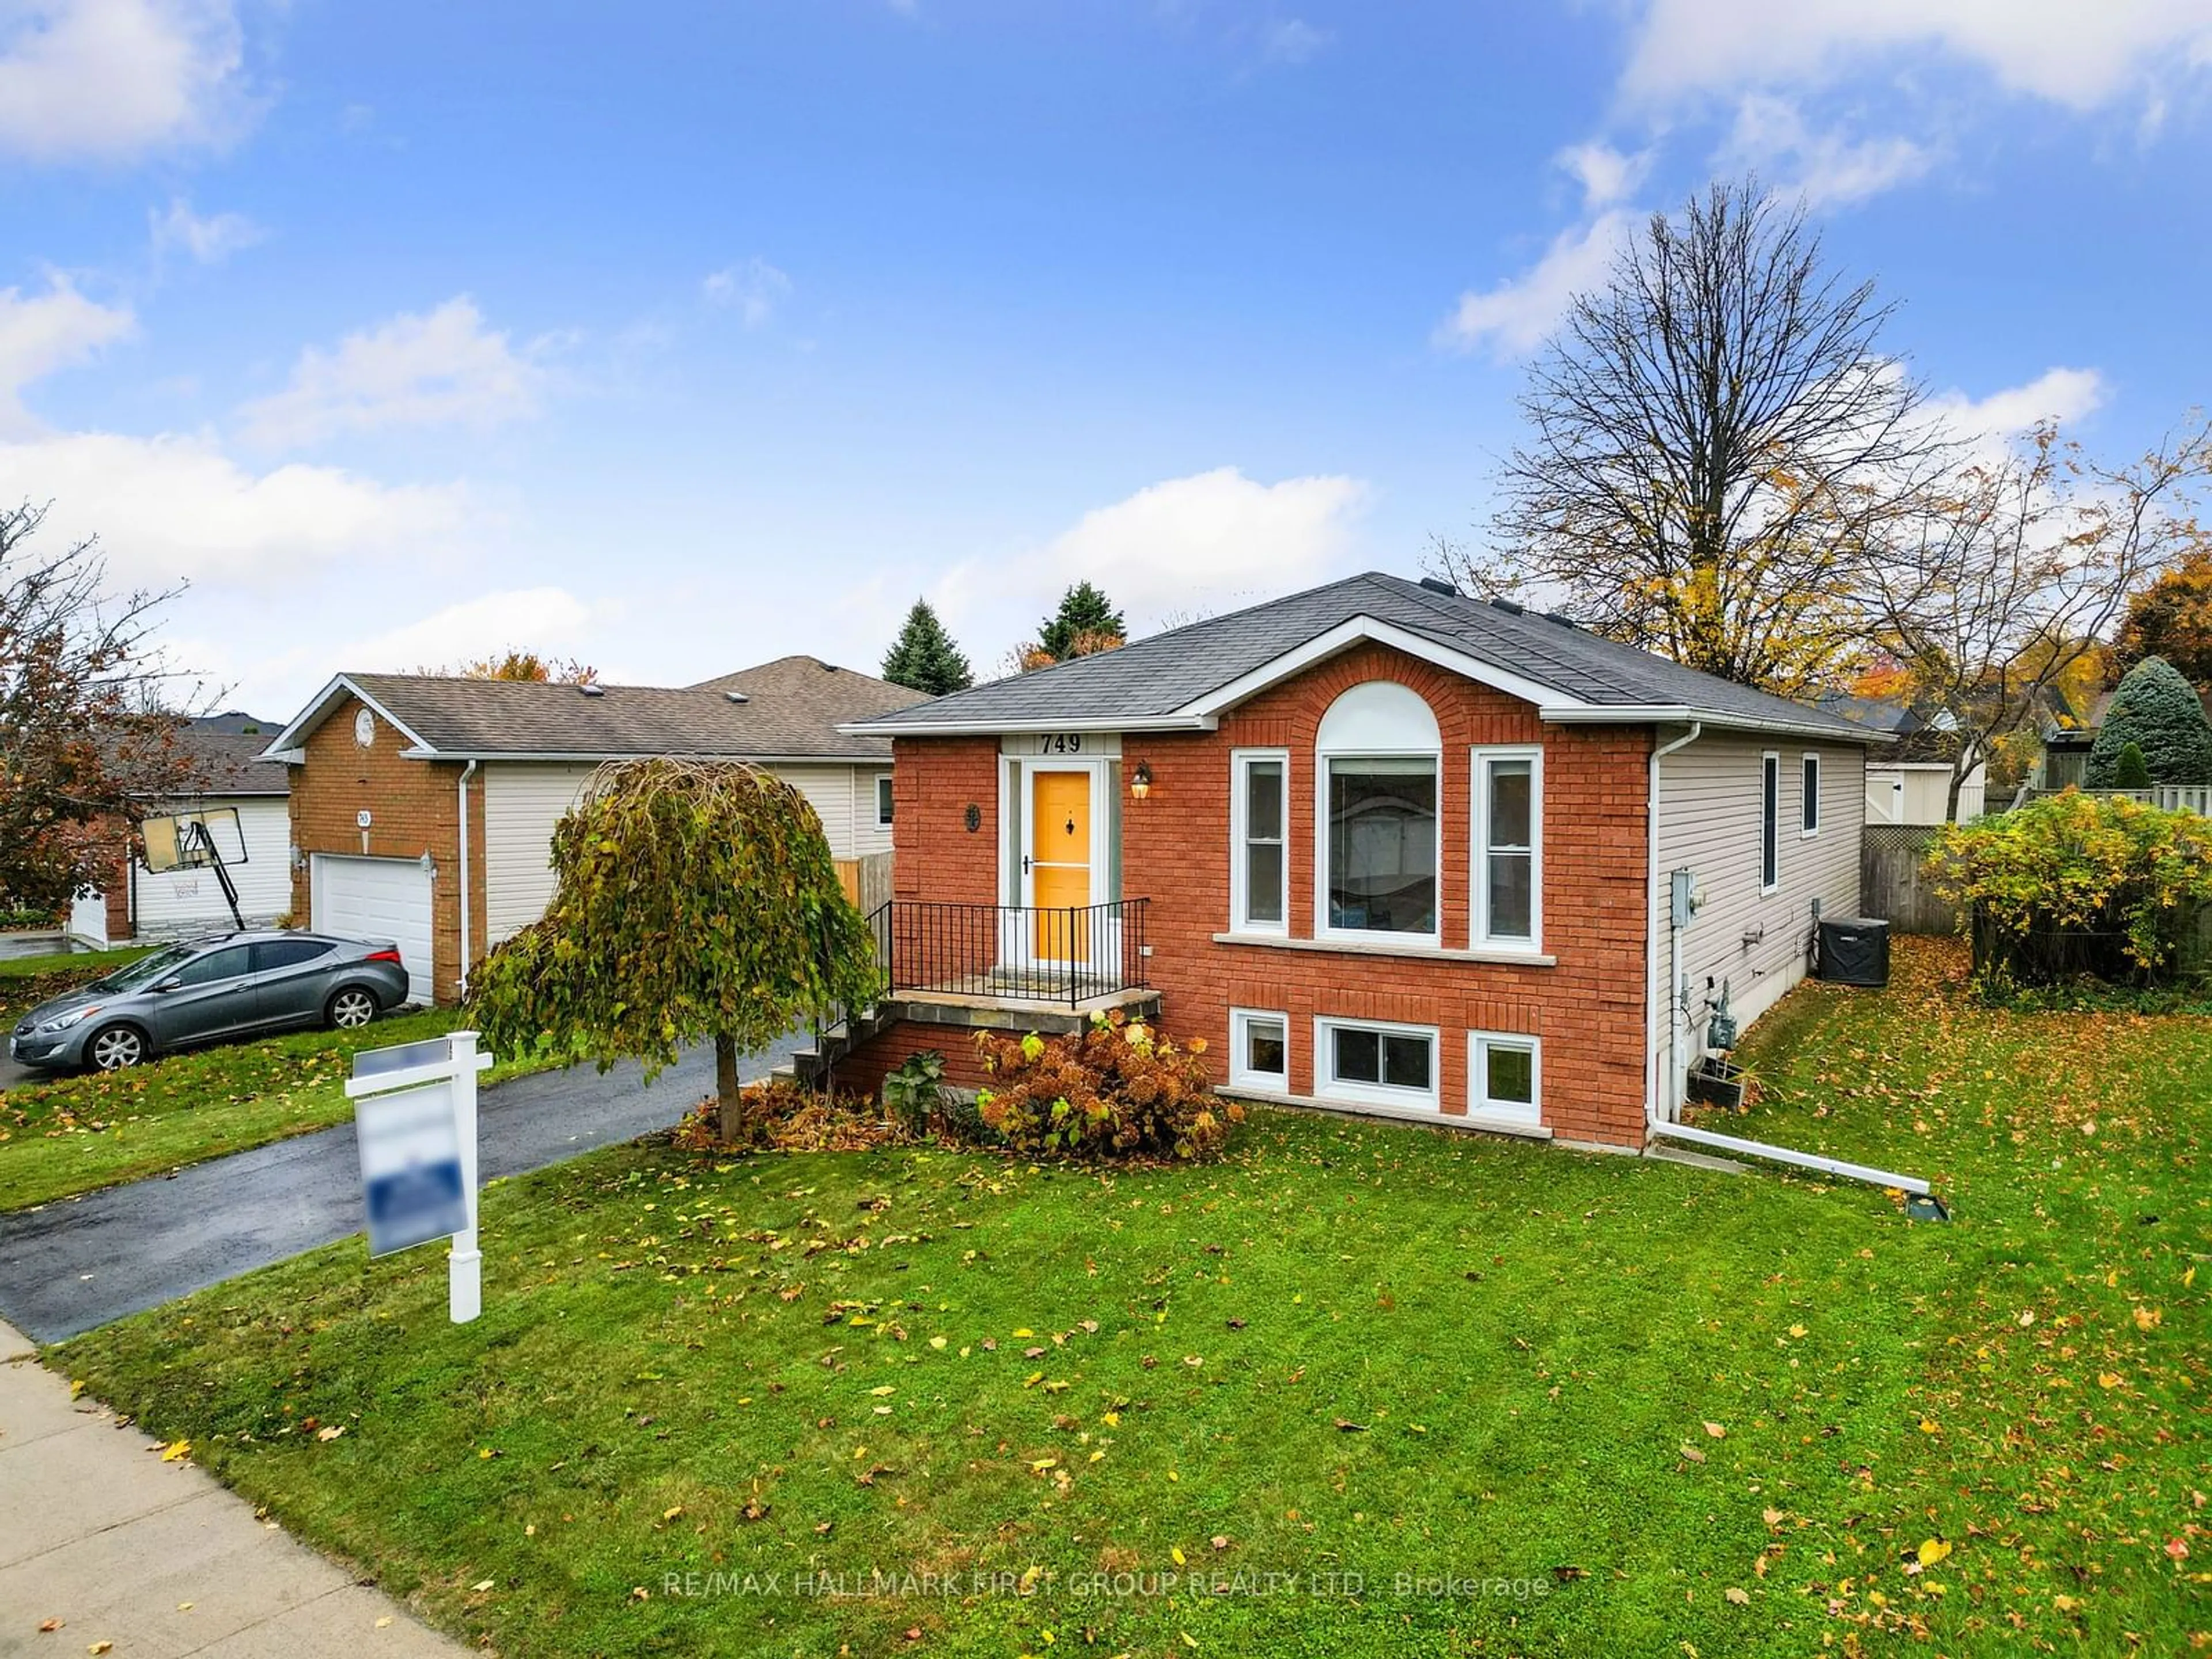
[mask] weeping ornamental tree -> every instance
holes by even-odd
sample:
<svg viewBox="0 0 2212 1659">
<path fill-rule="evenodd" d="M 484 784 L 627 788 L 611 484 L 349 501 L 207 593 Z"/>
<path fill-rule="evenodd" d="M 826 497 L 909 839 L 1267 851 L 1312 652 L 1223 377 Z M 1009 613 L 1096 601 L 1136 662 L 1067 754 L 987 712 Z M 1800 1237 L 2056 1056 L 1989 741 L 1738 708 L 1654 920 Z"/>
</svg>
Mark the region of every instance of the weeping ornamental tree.
<svg viewBox="0 0 2212 1659">
<path fill-rule="evenodd" d="M 643 1060 L 649 1077 L 675 1061 L 684 1044 L 710 1038 L 714 1045 L 719 1128 L 725 1140 L 744 1138 L 737 1059 L 764 1048 L 803 1020 L 870 1004 L 881 990 L 872 940 L 864 920 L 845 898 L 817 817 L 799 792 L 783 780 L 746 765 L 660 758 L 604 766 L 555 833 L 551 854 L 559 890 L 544 918 L 494 950 L 471 975 L 471 1013 L 494 1048 L 545 1045 L 591 1055 L 604 1069 L 623 1057 Z"/>
</svg>

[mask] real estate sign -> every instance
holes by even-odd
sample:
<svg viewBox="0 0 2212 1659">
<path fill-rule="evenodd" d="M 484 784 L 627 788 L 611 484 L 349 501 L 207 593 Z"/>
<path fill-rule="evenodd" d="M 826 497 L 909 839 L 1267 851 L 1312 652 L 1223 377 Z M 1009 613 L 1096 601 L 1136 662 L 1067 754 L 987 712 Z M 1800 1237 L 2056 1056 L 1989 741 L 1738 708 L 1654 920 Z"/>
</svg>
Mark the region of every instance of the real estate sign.
<svg viewBox="0 0 2212 1659">
<path fill-rule="evenodd" d="M 492 1065 L 492 1056 L 477 1053 L 476 1032 L 465 1030 L 428 1041 L 358 1053 L 345 1092 L 356 1101 L 356 1124 L 371 1255 L 381 1255 L 449 1237 L 449 1309 L 453 1322 L 473 1321 L 481 1310 L 481 1262 L 477 1224 L 477 1074 Z"/>
<path fill-rule="evenodd" d="M 356 1124 L 370 1255 L 380 1256 L 461 1232 L 469 1224 L 460 1146 L 451 1083 L 441 1081 L 359 1101 Z"/>
</svg>

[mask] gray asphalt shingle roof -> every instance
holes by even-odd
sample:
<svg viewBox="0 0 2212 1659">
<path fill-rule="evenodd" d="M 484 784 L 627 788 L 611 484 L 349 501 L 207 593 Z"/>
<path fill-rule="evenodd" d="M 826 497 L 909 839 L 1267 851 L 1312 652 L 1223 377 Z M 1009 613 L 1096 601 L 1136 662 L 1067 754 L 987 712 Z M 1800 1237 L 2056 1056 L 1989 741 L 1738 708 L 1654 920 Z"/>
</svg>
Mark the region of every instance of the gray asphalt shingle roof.
<svg viewBox="0 0 2212 1659">
<path fill-rule="evenodd" d="M 749 758 L 884 759 L 890 754 L 887 739 L 842 732 L 839 726 L 891 712 L 922 700 L 921 693 L 799 654 L 683 688 L 607 685 L 592 696 L 573 685 L 362 672 L 342 676 L 433 750 L 455 756 L 574 756 L 584 758 L 684 754 Z"/>
<path fill-rule="evenodd" d="M 1790 727 L 1866 743 L 1868 729 L 1832 714 L 1695 671 L 1534 612 L 1516 612 L 1384 574 L 1371 572 L 1141 640 L 1114 651 L 984 685 L 869 720 L 866 729 L 890 735 L 917 727 L 1050 722 L 1097 728 L 1167 717 L 1356 617 L 1365 616 L 1555 690 L 1566 699 L 1601 707 L 1680 708 L 1723 725 Z"/>
</svg>

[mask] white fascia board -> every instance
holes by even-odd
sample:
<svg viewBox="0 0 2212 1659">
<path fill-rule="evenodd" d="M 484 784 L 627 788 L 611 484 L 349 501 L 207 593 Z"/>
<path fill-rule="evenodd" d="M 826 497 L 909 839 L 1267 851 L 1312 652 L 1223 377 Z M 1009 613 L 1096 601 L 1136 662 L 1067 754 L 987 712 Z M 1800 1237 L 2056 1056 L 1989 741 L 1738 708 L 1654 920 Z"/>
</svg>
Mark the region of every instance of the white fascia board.
<svg viewBox="0 0 2212 1659">
<path fill-rule="evenodd" d="M 1193 716 L 1180 711 L 1168 715 L 1122 718 L 1091 716 L 1048 719 L 976 719 L 926 723 L 906 722 L 893 726 L 858 722 L 836 726 L 840 734 L 878 738 L 969 736 L 1077 732 L 1164 732 L 1217 730 L 1218 720 L 1209 716 Z"/>
<path fill-rule="evenodd" d="M 307 738 L 317 729 L 342 696 L 350 695 L 365 704 L 415 746 L 409 757 L 439 757 L 439 752 L 345 675 L 335 676 L 298 716 L 282 731 L 259 757 L 276 760 L 300 750 Z"/>
<path fill-rule="evenodd" d="M 1548 724 L 1676 724 L 1701 723 L 1708 728 L 1784 734 L 1815 739 L 1842 746 L 1893 743 L 1893 736 L 1869 730 L 1843 732 L 1808 720 L 1768 720 L 1684 705 L 1571 704 L 1546 703 L 1539 706 L 1540 717 Z"/>
<path fill-rule="evenodd" d="M 1364 615 L 1352 617 L 1175 711 L 1179 717 L 1199 716 L 1215 722 L 1222 712 L 1364 640 L 1384 644 L 1527 702 L 1576 708 L 1583 706 L 1571 700 L 1563 704 L 1558 689 L 1546 685 L 1389 623 Z"/>
</svg>

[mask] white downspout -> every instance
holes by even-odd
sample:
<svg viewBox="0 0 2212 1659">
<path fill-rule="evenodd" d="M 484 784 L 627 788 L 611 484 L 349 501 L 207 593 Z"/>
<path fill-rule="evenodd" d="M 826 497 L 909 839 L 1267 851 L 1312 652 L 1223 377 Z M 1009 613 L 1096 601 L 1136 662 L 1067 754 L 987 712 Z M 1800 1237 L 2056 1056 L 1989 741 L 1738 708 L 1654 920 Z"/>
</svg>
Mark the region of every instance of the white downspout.
<svg viewBox="0 0 2212 1659">
<path fill-rule="evenodd" d="M 468 783 L 480 764 L 477 759 L 470 759 L 459 777 L 456 790 L 459 819 L 459 836 L 460 940 L 459 944 L 458 990 L 463 1000 L 468 994 L 471 931 L 470 865 L 471 842 L 468 804 Z"/>
<path fill-rule="evenodd" d="M 1647 1088 L 1647 1127 L 1655 1127 L 1669 1116 L 1664 1102 L 1673 1095 L 1677 1069 L 1679 1023 L 1675 989 L 1680 979 L 1681 944 L 1680 929 L 1673 926 L 1670 878 L 1664 890 L 1660 866 L 1660 836 L 1662 763 L 1665 757 L 1686 748 L 1702 736 L 1702 721 L 1692 721 L 1684 735 L 1654 749 L 1650 758 L 1647 865 L 1651 891 L 1652 915 L 1656 917 L 1662 890 L 1668 893 L 1669 945 L 1667 980 L 1663 987 L 1656 984 L 1659 957 L 1656 939 L 1650 957 L 1657 1000 L 1651 1009 L 1655 1015 L 1662 1004 L 1666 1011 L 1667 1033 L 1663 1073 L 1653 1078 Z"/>
</svg>

